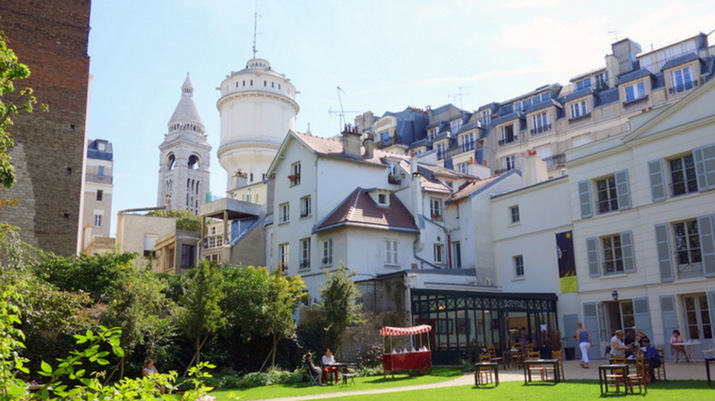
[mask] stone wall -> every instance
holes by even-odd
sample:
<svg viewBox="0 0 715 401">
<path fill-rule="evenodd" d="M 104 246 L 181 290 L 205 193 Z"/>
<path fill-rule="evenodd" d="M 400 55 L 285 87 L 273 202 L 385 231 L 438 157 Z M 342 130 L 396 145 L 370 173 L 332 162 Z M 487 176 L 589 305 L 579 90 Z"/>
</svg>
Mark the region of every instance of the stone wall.
<svg viewBox="0 0 715 401">
<path fill-rule="evenodd" d="M 49 112 L 41 112 L 38 108 L 34 113 L 16 116 L 9 130 L 17 144 L 11 152 L 19 179 L 13 188 L 0 192 L 0 198 L 18 200 L 17 206 L 0 208 L 0 220 L 18 226 L 23 240 L 44 250 L 67 256 L 76 253 L 79 227 L 82 172 L 85 142 L 85 130 L 89 69 L 89 58 L 87 54 L 89 28 L 90 0 L 3 0 L 0 4 L 0 24 L 20 62 L 27 64 L 32 72 L 30 78 L 16 83 L 16 88 L 33 87 L 39 102 L 49 104 Z"/>
</svg>

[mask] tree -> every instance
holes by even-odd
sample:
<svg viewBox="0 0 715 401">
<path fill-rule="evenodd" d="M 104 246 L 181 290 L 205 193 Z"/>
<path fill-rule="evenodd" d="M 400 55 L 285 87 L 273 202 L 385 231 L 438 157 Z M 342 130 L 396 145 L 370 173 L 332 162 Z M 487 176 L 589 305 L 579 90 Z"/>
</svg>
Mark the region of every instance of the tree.
<svg viewBox="0 0 715 401">
<path fill-rule="evenodd" d="M 14 81 L 29 77 L 30 71 L 26 65 L 18 62 L 17 56 L 7 45 L 8 41 L 4 33 L 0 31 L 0 184 L 7 188 L 11 187 L 15 181 L 14 169 L 12 165 L 9 150 L 15 143 L 11 135 L 6 130 L 12 123 L 11 115 L 22 112 L 32 112 L 37 101 L 31 88 L 25 88 L 21 90 L 12 98 L 8 98 L 15 90 Z M 42 109 L 46 110 L 48 106 L 44 105 Z"/>
<path fill-rule="evenodd" d="M 271 337 L 272 343 L 271 351 L 264 362 L 262 368 L 271 357 L 271 367 L 275 367 L 275 362 L 278 343 L 282 339 L 292 336 L 295 332 L 296 326 L 293 316 L 299 302 L 306 299 L 308 295 L 304 282 L 300 276 L 286 276 L 278 269 L 268 276 L 269 290 L 268 297 L 268 301 L 264 309 L 264 318 L 262 326 L 264 327 L 265 334 Z"/>
<path fill-rule="evenodd" d="M 148 212 L 147 215 L 151 216 L 166 217 L 176 218 L 176 229 L 181 230 L 195 232 L 200 232 L 201 226 L 201 222 L 198 216 L 187 210 L 173 209 L 171 210 L 156 210 Z"/>
<path fill-rule="evenodd" d="M 362 314 L 362 304 L 357 303 L 357 298 L 361 295 L 354 283 L 350 278 L 356 274 L 348 272 L 346 266 L 343 263 L 334 273 L 326 272 L 327 279 L 322 283 L 321 294 L 322 301 L 318 304 L 323 310 L 323 322 L 325 329 L 329 333 L 329 337 L 333 343 L 333 347 L 337 354 L 340 349 L 342 335 L 348 326 L 364 322 L 364 318 Z"/>
<path fill-rule="evenodd" d="M 268 278 L 269 274 L 265 267 L 259 268 L 250 266 L 243 268 L 230 267 L 223 270 L 226 297 L 221 304 L 227 316 L 229 332 L 234 336 L 238 336 L 241 342 L 245 344 L 249 342 L 257 336 L 263 335 L 263 326 L 266 310 L 265 306 L 268 302 L 270 288 Z"/>
<path fill-rule="evenodd" d="M 187 337 L 195 341 L 195 352 L 188 366 L 191 367 L 194 362 L 198 364 L 202 347 L 206 344 L 207 340 L 220 331 L 226 325 L 226 319 L 219 303 L 226 297 L 222 284 L 223 279 L 222 274 L 218 267 L 203 259 L 197 267 L 189 272 L 190 280 L 181 304 L 184 309 L 181 318 L 181 322 Z"/>
</svg>

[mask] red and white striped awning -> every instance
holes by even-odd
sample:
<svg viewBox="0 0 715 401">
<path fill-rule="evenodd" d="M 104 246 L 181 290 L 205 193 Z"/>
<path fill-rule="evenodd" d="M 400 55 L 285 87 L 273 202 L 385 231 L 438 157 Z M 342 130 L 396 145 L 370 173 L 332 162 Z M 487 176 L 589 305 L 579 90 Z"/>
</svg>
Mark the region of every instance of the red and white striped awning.
<svg viewBox="0 0 715 401">
<path fill-rule="evenodd" d="M 410 335 L 424 333 L 432 330 L 432 327 L 429 325 L 417 325 L 419 326 L 407 327 L 392 327 L 388 326 L 384 327 L 379 331 L 379 335 L 386 336 L 391 336 Z"/>
</svg>

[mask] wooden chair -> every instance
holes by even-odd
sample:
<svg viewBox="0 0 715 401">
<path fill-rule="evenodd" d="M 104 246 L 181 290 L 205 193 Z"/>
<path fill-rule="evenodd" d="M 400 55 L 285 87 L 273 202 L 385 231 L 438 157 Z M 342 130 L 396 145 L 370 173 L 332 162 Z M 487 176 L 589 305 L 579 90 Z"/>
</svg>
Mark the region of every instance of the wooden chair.
<svg viewBox="0 0 715 401">
<path fill-rule="evenodd" d="M 489 383 L 493 383 L 493 375 L 492 377 L 493 372 L 492 368 L 487 366 L 480 366 L 475 372 L 475 384 Z M 479 362 L 492 362 L 489 355 L 480 354 L 479 357 Z"/>
<path fill-rule="evenodd" d="M 512 342 L 510 349 L 510 357 L 512 366 L 520 369 L 522 367 L 523 353 L 524 352 L 522 348 L 521 343 L 517 342 Z"/>
<path fill-rule="evenodd" d="M 657 377 L 657 380 L 667 380 L 666 376 L 665 361 L 664 348 L 659 348 L 658 351 L 661 361 L 661 365 L 658 367 L 654 369 L 654 372 Z"/>
<path fill-rule="evenodd" d="M 626 379 L 626 383 L 632 394 L 634 394 L 634 384 L 637 384 L 639 388 L 639 393 L 644 395 L 647 394 L 647 386 L 645 364 L 644 355 L 637 355 L 635 363 L 635 373 L 629 373 Z"/>
<path fill-rule="evenodd" d="M 560 375 L 560 381 L 564 381 L 565 379 L 565 375 L 563 361 L 563 351 L 561 350 L 553 350 L 552 353 L 552 359 L 555 359 L 559 361 L 558 363 Z"/>
<path fill-rule="evenodd" d="M 503 362 L 503 358 L 497 356 L 495 346 L 493 345 L 488 345 L 487 348 L 487 354 L 489 355 L 490 361 L 491 362 L 501 363 Z"/>
<path fill-rule="evenodd" d="M 627 379 L 624 370 L 617 369 L 605 375 L 607 381 L 612 381 L 616 388 L 617 393 L 621 383 L 625 383 Z M 619 364 L 626 365 L 627 363 L 626 357 L 623 355 L 612 355 L 612 364 Z"/>
<path fill-rule="evenodd" d="M 526 349 L 527 353 L 530 352 L 534 352 L 534 344 L 530 342 L 526 344 Z"/>
<path fill-rule="evenodd" d="M 546 380 L 546 367 L 542 365 L 538 364 L 532 364 L 528 367 L 530 376 L 532 372 L 539 372 L 540 376 L 542 380 Z M 537 360 L 541 359 L 540 352 L 536 351 L 527 352 L 526 360 Z"/>
</svg>

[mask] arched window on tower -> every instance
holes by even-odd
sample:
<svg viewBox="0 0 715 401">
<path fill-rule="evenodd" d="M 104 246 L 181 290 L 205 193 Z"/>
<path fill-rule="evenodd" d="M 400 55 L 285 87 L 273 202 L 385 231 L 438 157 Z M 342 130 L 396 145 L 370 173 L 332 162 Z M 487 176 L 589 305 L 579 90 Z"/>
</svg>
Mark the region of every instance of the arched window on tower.
<svg viewBox="0 0 715 401">
<path fill-rule="evenodd" d="M 199 158 L 195 155 L 191 155 L 189 158 L 188 166 L 190 170 L 198 171 L 200 166 L 199 165 Z"/>
<path fill-rule="evenodd" d="M 176 167 L 176 163 L 175 156 L 172 154 L 171 153 L 168 157 L 167 166 L 168 170 L 172 170 Z"/>
</svg>

